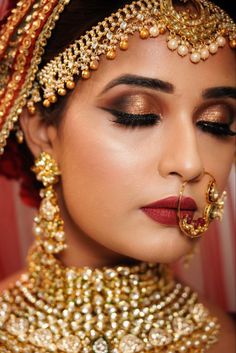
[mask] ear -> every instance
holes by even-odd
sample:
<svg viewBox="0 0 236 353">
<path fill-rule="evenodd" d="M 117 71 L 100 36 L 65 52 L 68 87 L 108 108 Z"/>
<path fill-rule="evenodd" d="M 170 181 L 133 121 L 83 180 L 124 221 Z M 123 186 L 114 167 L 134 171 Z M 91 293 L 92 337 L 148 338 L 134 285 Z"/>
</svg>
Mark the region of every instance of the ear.
<svg viewBox="0 0 236 353">
<path fill-rule="evenodd" d="M 40 115 L 37 111 L 34 115 L 30 115 L 25 108 L 20 118 L 20 125 L 24 133 L 24 136 L 27 144 L 32 153 L 37 158 L 42 151 L 50 153 L 54 158 L 54 148 L 55 142 L 57 138 L 57 128 L 51 125 L 47 125 Z"/>
</svg>

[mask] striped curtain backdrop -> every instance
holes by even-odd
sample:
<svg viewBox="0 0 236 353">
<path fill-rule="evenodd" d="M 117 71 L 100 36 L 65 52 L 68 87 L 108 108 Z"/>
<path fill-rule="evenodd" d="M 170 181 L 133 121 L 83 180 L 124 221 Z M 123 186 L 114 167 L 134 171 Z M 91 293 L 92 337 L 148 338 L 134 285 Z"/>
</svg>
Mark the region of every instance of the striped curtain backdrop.
<svg viewBox="0 0 236 353">
<path fill-rule="evenodd" d="M 227 311 L 236 312 L 236 249 L 235 226 L 235 196 L 236 192 L 235 181 L 235 173 L 233 169 L 229 180 L 228 195 L 224 219 L 222 223 L 213 223 L 211 229 L 205 237 L 200 243 L 195 255 L 187 269 L 179 262 L 176 267 L 177 275 L 185 282 L 194 288 L 208 299 L 217 304 Z M 31 233 L 32 221 L 34 213 L 31 209 L 23 205 L 19 199 L 18 194 L 18 185 L 3 178 L 0 178 L 0 280 L 18 270 L 24 265 L 27 251 L 33 240 Z"/>
</svg>

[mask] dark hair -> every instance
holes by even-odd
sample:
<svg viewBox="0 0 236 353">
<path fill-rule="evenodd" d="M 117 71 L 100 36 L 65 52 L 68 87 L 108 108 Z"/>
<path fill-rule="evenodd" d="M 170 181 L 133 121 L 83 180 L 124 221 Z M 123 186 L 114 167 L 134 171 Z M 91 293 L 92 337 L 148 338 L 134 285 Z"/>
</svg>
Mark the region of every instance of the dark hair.
<svg viewBox="0 0 236 353">
<path fill-rule="evenodd" d="M 131 3 L 133 0 L 118 0 L 114 1 L 108 0 L 71 0 L 61 15 L 59 20 L 53 32 L 51 37 L 48 41 L 42 60 L 40 67 L 44 66 L 49 61 L 76 39 L 83 35 L 88 30 L 113 12 L 115 12 L 120 8 L 124 7 L 126 3 Z M 70 92 L 64 97 L 59 97 L 57 103 L 48 108 L 44 108 L 41 103 L 38 104 L 38 108 L 41 113 L 42 117 L 48 123 L 58 124 L 65 108 Z"/>
</svg>

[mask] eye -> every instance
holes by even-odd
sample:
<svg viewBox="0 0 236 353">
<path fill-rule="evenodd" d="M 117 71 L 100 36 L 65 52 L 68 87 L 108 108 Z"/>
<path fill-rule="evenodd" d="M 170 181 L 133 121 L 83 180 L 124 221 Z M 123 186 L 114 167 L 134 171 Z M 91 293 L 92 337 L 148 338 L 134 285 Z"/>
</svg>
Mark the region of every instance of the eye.
<svg viewBox="0 0 236 353">
<path fill-rule="evenodd" d="M 232 130 L 232 125 L 235 120 L 235 109 L 230 105 L 223 103 L 219 104 L 215 104 L 207 107 L 201 112 L 200 117 L 201 118 L 196 121 L 196 125 L 203 131 L 219 137 L 224 137 L 235 136 L 236 132 Z"/>
<path fill-rule="evenodd" d="M 230 124 L 224 123 L 217 123 L 206 121 L 199 121 L 198 120 L 197 125 L 202 131 L 207 132 L 214 135 L 221 137 L 234 136 L 236 136 L 236 132 L 232 131 L 230 128 Z"/>
<path fill-rule="evenodd" d="M 135 128 L 136 127 L 148 127 L 156 125 L 160 122 L 160 115 L 152 113 L 142 114 L 132 114 L 121 111 L 119 111 L 112 109 L 106 109 L 106 111 L 109 111 L 115 118 L 116 119 L 112 121 L 115 123 L 127 127 Z"/>
</svg>

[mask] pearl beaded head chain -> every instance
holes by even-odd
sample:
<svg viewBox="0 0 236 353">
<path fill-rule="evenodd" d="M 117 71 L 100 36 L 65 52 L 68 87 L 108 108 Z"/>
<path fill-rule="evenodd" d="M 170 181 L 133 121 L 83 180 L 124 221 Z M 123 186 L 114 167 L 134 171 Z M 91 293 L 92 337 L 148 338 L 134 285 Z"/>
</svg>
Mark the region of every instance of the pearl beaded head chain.
<svg viewBox="0 0 236 353">
<path fill-rule="evenodd" d="M 215 54 L 219 48 L 226 44 L 226 38 L 229 38 L 229 43 L 232 48 L 236 48 L 236 26 L 230 17 L 221 9 L 209 1 L 201 0 L 192 0 L 195 10 L 187 6 L 183 9 L 177 10 L 172 3 L 172 0 L 142 0 L 132 2 L 105 19 L 77 40 L 66 49 L 47 64 L 41 70 L 37 75 L 37 79 L 32 90 L 32 96 L 28 104 L 29 109 L 33 114 L 35 110 L 34 104 L 41 100 L 40 93 L 40 87 L 43 91 L 43 106 L 48 107 L 57 101 L 57 95 L 62 96 L 66 95 L 67 91 L 72 89 L 76 86 L 74 80 L 76 76 L 87 80 L 91 75 L 91 71 L 96 70 L 99 65 L 99 59 L 102 54 L 109 60 L 115 59 L 118 47 L 122 50 L 127 50 L 129 45 L 128 43 L 129 35 L 138 32 L 141 39 L 154 38 L 167 32 L 167 46 L 170 50 L 175 51 L 182 57 L 189 55 L 191 62 L 197 63 L 208 58 L 211 54 Z"/>
</svg>

